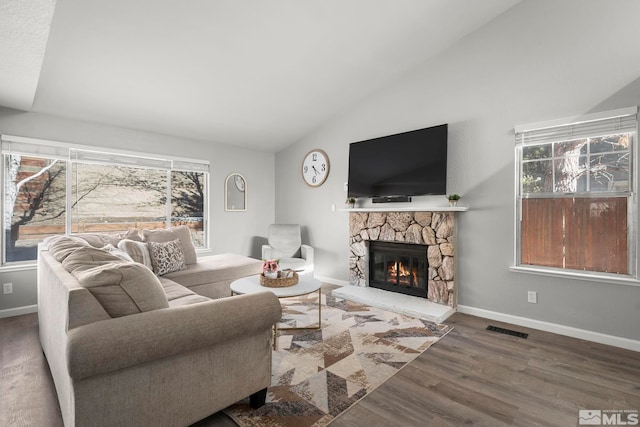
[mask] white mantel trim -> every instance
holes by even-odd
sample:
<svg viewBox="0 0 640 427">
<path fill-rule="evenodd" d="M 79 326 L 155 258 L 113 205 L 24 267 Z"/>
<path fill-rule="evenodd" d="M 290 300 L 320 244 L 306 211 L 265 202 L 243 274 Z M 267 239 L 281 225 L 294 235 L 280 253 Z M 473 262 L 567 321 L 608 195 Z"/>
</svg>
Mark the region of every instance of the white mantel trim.
<svg viewBox="0 0 640 427">
<path fill-rule="evenodd" d="M 340 211 L 351 212 L 461 212 L 468 211 L 470 207 L 464 207 L 437 206 L 433 207 L 382 207 L 352 208 L 340 209 Z"/>
</svg>

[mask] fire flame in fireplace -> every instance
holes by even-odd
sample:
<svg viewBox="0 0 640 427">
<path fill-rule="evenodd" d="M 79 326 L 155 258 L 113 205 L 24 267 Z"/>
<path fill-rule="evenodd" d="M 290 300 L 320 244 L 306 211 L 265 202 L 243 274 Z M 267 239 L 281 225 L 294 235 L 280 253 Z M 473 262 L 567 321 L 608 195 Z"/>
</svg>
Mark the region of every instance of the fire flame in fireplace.
<svg viewBox="0 0 640 427">
<path fill-rule="evenodd" d="M 402 262 L 398 261 L 388 267 L 387 272 L 388 281 L 393 282 L 398 278 L 400 284 L 409 286 L 413 283 L 414 284 L 418 284 L 417 269 L 418 268 L 414 268 L 413 271 L 406 267 Z"/>
</svg>

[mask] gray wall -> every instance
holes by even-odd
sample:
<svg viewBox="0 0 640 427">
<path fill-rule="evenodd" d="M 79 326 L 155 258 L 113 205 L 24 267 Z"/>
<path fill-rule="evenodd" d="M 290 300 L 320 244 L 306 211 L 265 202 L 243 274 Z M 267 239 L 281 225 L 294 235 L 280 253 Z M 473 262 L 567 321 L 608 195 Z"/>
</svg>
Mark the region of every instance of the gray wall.
<svg viewBox="0 0 640 427">
<path fill-rule="evenodd" d="M 269 224 L 274 222 L 274 154 L 249 150 L 218 143 L 188 140 L 144 132 L 59 118 L 35 113 L 26 113 L 0 107 L 0 133 L 102 147 L 209 160 L 211 164 L 209 192 L 210 212 L 210 242 L 213 253 L 231 252 L 260 258 L 260 244 L 266 240 L 266 231 Z M 2 311 L 36 304 L 36 269 L 17 271 L 0 271 L 0 283 L 13 282 L 14 293 L 7 295 L 0 294 L 0 316 Z M 230 172 L 240 172 L 247 180 L 248 208 L 246 212 L 224 212 L 224 180 Z"/>
<path fill-rule="evenodd" d="M 332 211 L 331 204 L 343 209 L 348 168 L 348 143 L 443 123 L 449 123 L 448 191 L 463 194 L 461 204 L 472 209 L 459 215 L 458 250 L 459 304 L 477 308 L 640 341 L 640 287 L 542 276 L 510 272 L 514 256 L 514 125 L 543 121 L 640 104 L 640 46 L 637 30 L 628 17 L 640 16 L 640 2 L 631 0 L 610 2 L 589 0 L 525 0 L 485 27 L 472 34 L 390 86 L 372 95 L 340 114 L 309 136 L 276 155 L 276 220 L 283 223 L 296 222 L 306 227 L 308 242 L 316 248 L 316 276 L 342 281 L 348 281 L 348 217 L 346 212 Z M 330 157 L 331 173 L 321 188 L 311 188 L 302 183 L 300 167 L 303 156 L 312 148 L 324 149 Z M 446 206 L 446 201 L 441 197 L 420 199 L 413 205 L 434 203 Z M 538 291 L 538 304 L 527 304 L 527 290 Z"/>
</svg>

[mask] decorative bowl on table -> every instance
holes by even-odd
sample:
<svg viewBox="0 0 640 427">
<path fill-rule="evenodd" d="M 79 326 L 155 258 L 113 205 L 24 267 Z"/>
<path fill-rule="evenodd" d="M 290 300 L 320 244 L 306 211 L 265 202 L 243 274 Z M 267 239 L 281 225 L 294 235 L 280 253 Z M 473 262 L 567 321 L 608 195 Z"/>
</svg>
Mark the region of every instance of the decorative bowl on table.
<svg viewBox="0 0 640 427">
<path fill-rule="evenodd" d="M 277 277 L 275 278 L 266 277 L 264 273 L 260 273 L 260 283 L 262 286 L 275 288 L 278 287 L 285 287 L 292 286 L 298 283 L 299 278 L 297 273 L 290 269 L 286 269 L 277 272 Z"/>
</svg>

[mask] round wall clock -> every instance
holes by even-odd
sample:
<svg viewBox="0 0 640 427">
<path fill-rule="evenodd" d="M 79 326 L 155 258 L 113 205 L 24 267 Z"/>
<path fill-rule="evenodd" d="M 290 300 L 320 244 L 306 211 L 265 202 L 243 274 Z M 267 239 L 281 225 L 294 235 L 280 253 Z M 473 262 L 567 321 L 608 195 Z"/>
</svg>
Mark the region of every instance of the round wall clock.
<svg viewBox="0 0 640 427">
<path fill-rule="evenodd" d="M 318 187 L 324 183 L 328 176 L 330 168 L 329 159 L 326 153 L 322 150 L 318 149 L 314 149 L 307 153 L 302 162 L 302 176 L 305 183 L 312 187 Z"/>
</svg>

